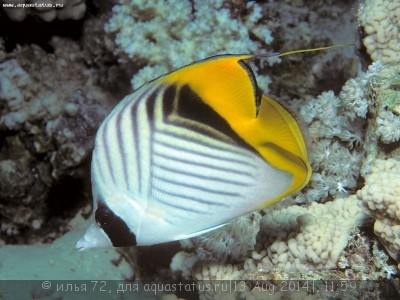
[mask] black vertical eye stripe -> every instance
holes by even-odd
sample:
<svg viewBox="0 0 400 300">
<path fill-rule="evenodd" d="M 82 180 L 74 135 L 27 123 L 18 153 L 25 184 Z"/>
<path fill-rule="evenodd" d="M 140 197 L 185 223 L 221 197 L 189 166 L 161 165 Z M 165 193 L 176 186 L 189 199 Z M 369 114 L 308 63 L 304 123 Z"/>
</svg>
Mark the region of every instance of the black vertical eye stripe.
<svg viewBox="0 0 400 300">
<path fill-rule="evenodd" d="M 103 203 L 100 203 L 95 213 L 95 218 L 96 222 L 104 231 L 107 235 L 111 241 L 114 247 L 132 246 L 136 245 L 136 238 L 135 234 L 131 232 L 127 224 L 118 216 Z"/>
</svg>

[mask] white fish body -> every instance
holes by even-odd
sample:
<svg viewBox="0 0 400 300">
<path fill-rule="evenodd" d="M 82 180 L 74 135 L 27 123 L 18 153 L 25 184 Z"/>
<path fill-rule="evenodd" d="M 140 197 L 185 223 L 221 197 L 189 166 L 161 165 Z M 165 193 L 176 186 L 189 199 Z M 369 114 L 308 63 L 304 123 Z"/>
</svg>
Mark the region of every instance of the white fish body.
<svg viewBox="0 0 400 300">
<path fill-rule="evenodd" d="M 257 152 L 257 147 L 248 143 L 232 126 L 232 121 L 228 121 L 203 100 L 190 83 L 171 83 L 163 77 L 145 85 L 123 99 L 103 122 L 97 134 L 92 160 L 92 184 L 94 203 L 93 221 L 84 237 L 77 244 L 77 248 L 84 250 L 97 247 L 137 245 L 152 245 L 192 237 L 225 224 L 234 218 L 260 206 L 275 202 L 291 188 L 294 180 L 294 175 L 267 162 L 265 158 Z M 240 126 L 245 126 L 247 121 L 239 118 L 233 120 Z M 254 124 L 256 115 L 253 120 L 248 120 L 249 124 Z M 255 106 L 254 93 L 252 101 Z M 229 112 L 229 102 L 226 108 Z"/>
</svg>

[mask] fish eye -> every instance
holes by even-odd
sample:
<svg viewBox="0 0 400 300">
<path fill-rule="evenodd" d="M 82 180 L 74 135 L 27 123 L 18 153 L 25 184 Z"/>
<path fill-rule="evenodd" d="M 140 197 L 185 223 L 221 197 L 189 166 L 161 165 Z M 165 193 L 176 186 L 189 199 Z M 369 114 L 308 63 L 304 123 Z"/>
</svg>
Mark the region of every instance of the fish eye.
<svg viewBox="0 0 400 300">
<path fill-rule="evenodd" d="M 121 217 L 115 214 L 110 208 L 103 204 L 100 204 L 95 213 L 95 219 L 96 223 L 100 226 L 107 235 L 111 241 L 114 247 L 131 246 L 136 245 L 136 237 L 135 235 Z"/>
<path fill-rule="evenodd" d="M 97 224 L 102 228 L 107 227 L 109 224 L 110 220 L 112 216 L 111 212 L 108 207 L 101 206 L 96 210 L 95 215 L 95 219 Z"/>
</svg>

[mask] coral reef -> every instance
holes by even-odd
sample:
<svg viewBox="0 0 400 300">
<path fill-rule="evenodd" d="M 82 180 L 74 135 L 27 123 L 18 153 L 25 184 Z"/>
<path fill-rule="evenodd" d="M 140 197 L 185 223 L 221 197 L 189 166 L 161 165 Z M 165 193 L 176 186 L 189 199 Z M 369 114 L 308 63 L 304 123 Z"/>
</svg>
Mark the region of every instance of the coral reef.
<svg viewBox="0 0 400 300">
<path fill-rule="evenodd" d="M 363 148 L 366 131 L 368 104 L 365 94 L 368 78 L 374 76 L 376 72 L 373 71 L 348 80 L 343 87 L 338 97 L 331 91 L 324 92 L 316 98 L 310 97 L 294 100 L 291 104 L 294 110 L 299 112 L 302 120 L 308 129 L 309 149 L 310 162 L 313 168 L 313 174 L 308 186 L 299 193 L 293 196 L 294 202 L 301 203 L 326 200 L 338 197 L 345 197 L 351 192 L 356 190 L 363 157 Z"/>
<path fill-rule="evenodd" d="M 257 23 L 262 18 L 261 7 L 254 2 L 249 2 L 241 9 L 247 11 L 246 15 L 239 14 L 236 19 L 231 16 L 231 12 L 225 5 L 232 6 L 227 0 L 226 4 L 221 0 L 196 0 L 192 3 L 188 1 L 168 2 L 159 0 L 141 1 L 120 0 L 118 5 L 113 7 L 113 15 L 106 25 L 105 30 L 116 35 L 115 41 L 117 46 L 115 53 L 121 57 L 123 61 L 133 60 L 140 68 L 139 72 L 132 78 L 132 88 L 137 88 L 147 81 L 194 61 L 218 54 L 233 53 L 266 53 L 266 49 L 259 47 L 264 44 L 270 44 L 272 40 L 271 33 L 267 26 Z M 267 87 L 267 82 L 265 78 L 260 86 Z M 205 36 L 208 42 L 204 42 Z M 143 49 L 152 49 L 148 51 Z"/>
<path fill-rule="evenodd" d="M 69 19 L 76 20 L 80 19 L 84 16 L 86 9 L 86 5 L 85 0 L 45 0 L 47 1 L 39 0 L 0 0 L 2 9 L 9 18 L 14 21 L 22 21 L 29 15 L 33 15 L 37 16 L 44 21 L 50 22 L 56 19 L 62 20 Z"/>
<path fill-rule="evenodd" d="M 258 233 L 261 216 L 259 213 L 255 212 L 237 218 L 233 220 L 222 229 L 224 230 L 218 230 L 207 233 L 195 238 L 191 239 L 192 244 L 193 242 L 192 248 L 196 249 L 197 254 L 200 259 L 205 260 L 231 261 L 236 261 L 246 255 L 249 251 L 253 250 L 256 243 L 256 237 Z"/>
<path fill-rule="evenodd" d="M 313 299 L 367 299 L 376 297 L 378 291 L 386 291 L 380 293 L 381 299 L 385 299 L 385 293 L 395 296 L 399 287 L 395 287 L 388 281 L 370 281 L 365 279 L 377 278 L 376 274 L 388 274 L 394 271 L 387 266 L 385 256 L 373 245 L 373 250 L 378 259 L 376 268 L 370 254 L 370 246 L 355 229 L 350 245 L 354 250 L 347 250 L 349 260 L 346 264 L 346 276 L 339 271 L 329 271 L 325 270 L 299 273 L 287 273 L 277 270 L 273 273 L 267 273 L 259 269 L 253 269 L 252 273 L 245 273 L 236 266 L 213 263 L 197 266 L 193 272 L 193 276 L 197 281 L 197 288 L 200 299 L 208 300 L 227 299 L 237 300 L 242 299 L 302 299 L 306 300 Z M 366 256 L 355 255 L 361 253 Z M 163 299 L 170 299 L 165 295 Z M 368 250 L 364 254 L 362 250 Z"/>
<path fill-rule="evenodd" d="M 345 234 L 350 238 L 348 244 L 340 256 L 335 269 L 329 271 L 324 267 L 319 270 L 296 272 L 285 272 L 280 268 L 276 268 L 271 272 L 254 266 L 245 271 L 242 264 L 225 264 L 214 262 L 203 261 L 194 265 L 192 275 L 196 281 L 199 299 L 233 299 L 302 299 L 306 300 L 313 299 L 366 299 L 375 298 L 384 299 L 399 296 L 400 286 L 388 280 L 397 274 L 396 267 L 389 264 L 388 257 L 383 251 L 379 250 L 376 241 L 372 244 L 370 238 L 358 229 L 354 228 Z M 265 253 L 259 255 L 253 251 L 253 260 L 258 261 Z M 161 299 L 177 299 L 176 295 L 168 294 Z M 352 196 L 353 204 L 359 201 Z M 192 299 L 188 297 L 178 299 Z M 357 210 L 362 210 L 361 206 Z M 377 282 L 377 278 L 382 279 Z"/>
<path fill-rule="evenodd" d="M 95 131 L 111 105 L 130 92 L 130 85 L 137 87 L 150 79 L 196 60 L 220 53 L 268 53 L 267 46 L 278 50 L 290 50 L 346 42 L 356 29 L 350 3 L 346 3 L 346 12 L 335 1 L 311 2 L 301 1 L 269 1 L 265 2 L 196 0 L 168 2 L 157 0 L 120 0 L 89 4 L 103 12 L 85 20 L 79 42 L 53 36 L 48 52 L 34 45 L 19 46 L 7 53 L 4 40 L 0 38 L 0 207 L 2 257 L 8 257 L 0 263 L 1 274 L 30 279 L 34 276 L 60 278 L 120 278 L 132 276 L 126 262 L 114 251 L 79 253 L 72 249 L 83 221 L 64 221 L 62 214 L 49 220 L 54 212 L 75 201 L 89 202 L 88 174 L 90 154 Z M 137 275 L 151 276 L 150 263 L 154 268 L 157 279 L 188 279 L 200 283 L 205 280 L 246 280 L 243 291 L 228 295 L 220 291 L 199 291 L 200 299 L 257 299 L 376 298 L 377 293 L 398 293 L 399 287 L 394 285 L 399 274 L 392 259 L 399 260 L 399 190 L 400 124 L 399 65 L 395 62 L 399 48 L 399 5 L 393 1 L 367 0 L 359 7 L 358 19 L 365 32 L 363 41 L 374 62 L 366 71 L 354 76 L 354 65 L 348 57 L 351 50 L 342 56 L 340 47 L 334 54 L 312 53 L 318 60 L 312 68 L 306 55 L 285 57 L 283 62 L 270 67 L 276 57 L 261 65 L 257 73 L 281 70 L 279 74 L 258 76 L 261 88 L 266 92 L 270 77 L 278 79 L 271 89 L 278 95 L 291 100 L 289 105 L 299 114 L 309 135 L 309 152 L 314 174 L 308 187 L 271 208 L 240 217 L 216 231 L 169 246 L 168 258 L 161 264 L 147 247 L 140 251 L 149 253 L 140 266 L 136 265 L 137 252 L 128 250 L 133 258 L 129 262 Z M 306 290 L 295 292 L 279 292 L 277 280 L 311 279 L 317 284 L 332 279 L 381 279 L 378 283 L 366 282 L 348 294 L 332 288 L 316 294 Z M 51 0 L 47 3 L 65 3 L 65 9 L 38 10 L 32 7 L 24 10 L 1 8 L 12 20 L 21 21 L 31 14 L 44 21 L 83 18 L 88 2 Z M 65 190 L 54 192 L 66 177 L 81 182 L 79 189 L 83 195 L 62 198 Z M 275 291 L 272 295 L 257 289 L 250 280 L 263 280 Z M 374 219 L 374 236 L 369 223 L 364 224 L 365 212 Z M 122 273 L 108 264 L 110 260 L 121 261 Z M 163 295 L 164 300 L 186 298 L 178 294 Z M 27 256 L 33 257 L 28 264 L 18 265 Z M 75 186 L 68 181 L 63 187 L 75 191 Z M 80 214 L 87 216 L 90 209 L 88 205 Z M 9 244 L 35 244 L 31 246 L 10 246 Z M 37 245 L 38 241 L 53 243 Z"/>
<path fill-rule="evenodd" d="M 400 173 L 400 161 L 393 159 L 389 159 L 385 160 L 377 159 L 370 169 L 370 173 L 365 177 L 365 187 L 357 192 L 357 198 L 361 200 L 369 213 L 375 218 L 374 231 L 392 258 L 400 262 Z"/>
<path fill-rule="evenodd" d="M 270 273 L 279 269 L 285 269 L 297 272 L 302 271 L 336 267 L 338 263 L 346 265 L 344 257 L 346 253 L 351 257 L 350 264 L 355 271 L 358 266 L 355 257 L 344 251 L 354 237 L 350 235 L 349 231 L 362 223 L 363 212 L 353 194 L 361 187 L 362 181 L 361 176 L 367 174 L 371 152 L 375 151 L 374 158 L 380 150 L 380 145 L 371 143 L 372 131 L 378 133 L 382 142 L 395 142 L 396 138 L 388 137 L 389 132 L 393 135 L 396 131 L 388 130 L 390 119 L 396 127 L 396 114 L 391 120 L 388 115 L 384 116 L 385 123 L 373 111 L 375 107 L 398 107 L 373 103 L 370 90 L 371 82 L 376 82 L 383 69 L 379 64 L 373 64 L 368 71 L 348 80 L 336 96 L 333 91 L 324 92 L 317 97 L 305 96 L 290 103 L 294 111 L 298 111 L 309 131 L 310 148 L 310 159 L 314 170 L 314 174 L 308 187 L 296 195 L 285 200 L 287 206 L 295 203 L 304 205 L 285 208 L 276 207 L 269 211 L 265 211 L 259 229 L 260 214 L 254 213 L 240 218 L 248 223 L 246 234 L 237 234 L 243 231 L 239 221 L 235 220 L 225 227 L 192 240 L 181 242 L 182 251 L 176 254 L 171 265 L 174 272 L 180 272 L 182 277 L 190 279 L 190 269 L 202 260 L 212 260 L 220 262 L 235 261 L 246 261 L 244 268 L 238 267 L 239 273 L 245 271 L 248 275 L 255 269 L 262 269 Z M 154 31 L 156 18 L 166 14 L 156 0 L 145 6 L 139 1 L 134 3 L 121 0 L 113 10 L 113 15 L 106 26 L 107 32 L 116 34 L 115 42 L 117 47 L 114 53 L 124 62 L 128 61 L 136 63 L 141 69 L 133 79 L 133 86 L 136 87 L 157 73 L 162 74 L 185 63 L 184 58 L 198 59 L 197 54 L 204 54 L 202 40 L 181 38 L 196 34 L 185 30 L 191 27 L 177 16 L 168 16 L 163 19 L 170 20 L 169 27 L 158 33 Z M 252 6 L 253 12 L 242 15 L 235 22 L 246 26 L 246 32 L 251 32 L 252 28 L 247 22 L 250 15 L 260 9 L 256 6 Z M 179 47 L 199 42 L 196 53 L 186 53 L 179 58 L 170 53 L 183 53 Z M 142 48 L 149 48 L 155 43 L 163 45 L 162 49 L 168 49 L 168 58 L 157 52 L 142 52 Z M 194 12 L 190 12 L 193 23 L 200 22 L 201 3 L 194 1 Z M 224 51 L 235 52 L 236 47 L 229 43 L 230 48 L 213 43 L 212 54 Z M 218 20 L 222 18 L 221 12 L 227 13 L 223 7 L 214 15 L 208 15 L 206 19 Z M 322 63 L 311 70 L 316 77 L 324 75 Z M 376 130 L 371 129 L 370 113 L 375 117 L 377 126 Z M 345 214 L 347 222 L 340 225 L 336 222 L 341 214 Z M 189 8 L 186 2 L 177 9 L 188 14 Z M 303 21 L 301 29 L 307 32 L 309 23 Z M 171 39 L 171 25 L 179 34 Z M 132 35 L 133 28 L 137 28 L 138 34 L 133 41 Z M 371 278 L 376 278 L 382 273 L 372 272 Z M 221 34 L 217 41 L 226 41 L 225 36 Z M 366 241 L 365 249 L 371 250 L 371 244 Z M 252 42 L 246 47 L 257 47 L 256 43 Z M 267 6 L 271 8 L 277 3 L 271 2 Z M 256 216 L 256 222 L 248 221 Z M 277 29 L 271 21 L 271 28 Z M 234 9 L 229 12 L 234 16 Z M 312 40 L 306 36 L 308 43 Z M 254 238 L 258 231 L 258 238 Z M 142 73 L 147 75 L 142 78 Z"/>
<path fill-rule="evenodd" d="M 349 232 L 363 221 L 364 215 L 361 208 L 357 204 L 356 196 L 351 196 L 347 198 L 341 198 L 322 204 L 314 202 L 308 207 L 295 206 L 268 212 L 261 220 L 258 244 L 259 251 L 252 254 L 254 258 L 245 261 L 245 270 L 262 269 L 267 272 L 275 269 L 297 272 L 301 272 L 324 268 L 334 268 L 341 253 L 346 246 L 350 237 Z"/>
<path fill-rule="evenodd" d="M 369 169 L 373 161 L 377 158 L 381 159 L 399 156 L 398 144 L 400 140 L 400 117 L 399 113 L 400 105 L 400 94 L 398 90 L 398 85 L 400 81 L 400 64 L 396 63 L 386 65 L 379 62 L 375 62 L 369 68 L 363 84 L 360 86 L 363 90 L 365 100 L 367 101 L 369 110 L 368 126 L 365 134 L 364 157 L 362 165 L 361 173 L 364 177 L 369 173 Z"/>
<path fill-rule="evenodd" d="M 380 61 L 383 63 L 388 63 L 399 60 L 398 54 L 400 50 L 400 25 L 398 21 L 400 17 L 400 3 L 396 1 L 374 0 L 365 0 L 360 6 L 358 14 L 359 23 L 364 29 L 366 35 L 363 39 L 364 44 L 373 61 Z"/>
<path fill-rule="evenodd" d="M 90 71 L 82 72 L 83 57 L 76 45 L 71 41 L 54 38 L 55 55 L 49 55 L 37 46 L 27 46 L 16 49 L 12 55 L 0 63 L 0 129 L 3 139 L 0 155 L 1 174 L 0 186 L 4 187 L 1 193 L 1 231 L 6 234 L 1 237 L 9 241 L 31 243 L 48 218 L 48 198 L 53 186 L 67 176 L 81 177 L 85 173 L 81 167 L 90 155 L 93 145 L 93 139 L 99 124 L 108 111 L 105 107 L 107 94 L 93 84 L 95 77 Z M 62 199 L 54 199 L 62 207 Z M 37 63 L 32 64 L 33 57 Z M 58 206 L 53 202 L 52 207 Z"/>
<path fill-rule="evenodd" d="M 398 163 L 389 157 L 399 157 L 399 133 L 400 129 L 398 83 L 399 75 L 398 63 L 386 65 L 376 61 L 363 73 L 346 81 L 337 97 L 332 91 L 324 92 L 316 98 L 307 96 L 290 103 L 294 111 L 299 111 L 303 121 L 309 129 L 310 157 L 314 172 L 310 184 L 298 194 L 287 198 L 283 203 L 265 211 L 261 221 L 254 251 L 249 248 L 239 261 L 245 264 L 221 265 L 215 262 L 203 262 L 200 269 L 196 269 L 194 264 L 194 278 L 204 279 L 229 278 L 229 273 L 233 278 L 262 280 L 281 279 L 318 279 L 327 278 L 372 279 L 383 278 L 390 279 L 397 276 L 396 268 L 383 250 L 379 249 L 377 239 L 357 229 L 357 225 L 362 225 L 367 213 L 376 219 L 374 229 L 375 233 L 391 256 L 397 260 L 399 251 L 397 237 L 399 222 L 397 207 L 399 202 L 397 184 L 398 175 L 395 170 Z M 242 294 L 231 295 L 231 299 L 263 299 L 249 288 L 246 295 Z M 200 299 L 218 299 L 222 295 L 200 293 Z M 366 287 L 365 297 L 381 287 L 373 286 Z M 196 253 L 201 253 L 205 249 L 210 252 L 204 244 L 198 244 Z M 231 228 L 222 228 L 216 236 L 224 236 L 223 231 L 231 232 Z M 311 299 L 314 295 L 296 295 L 301 299 Z M 323 295 L 329 298 L 341 297 L 338 293 Z M 362 176 L 366 178 L 365 186 L 362 190 Z M 224 255 L 212 257 L 218 261 Z M 360 297 L 357 291 L 352 297 Z M 341 221 L 342 215 L 348 221 Z M 347 196 L 358 191 L 357 195 Z M 291 203 L 303 204 L 290 206 Z"/>
<path fill-rule="evenodd" d="M 375 130 L 376 128 L 376 136 L 385 144 L 389 144 L 397 142 L 400 140 L 400 92 L 398 88 L 400 81 L 400 64 L 383 65 L 376 62 L 371 68 L 374 68 L 376 73 L 368 82 L 368 91 L 370 94 L 370 111 L 376 119 Z"/>
<path fill-rule="evenodd" d="M 350 239 L 348 244 L 338 259 L 336 273 L 339 279 L 340 278 L 344 277 L 350 280 L 374 280 L 378 278 L 386 279 L 390 279 L 396 272 L 397 267 L 391 264 L 388 255 L 379 249 L 376 240 L 371 241 L 371 238 L 364 232 L 362 232 L 358 227 L 350 232 Z"/>
<path fill-rule="evenodd" d="M 193 275 L 194 279 L 199 280 L 237 280 L 242 278 L 243 271 L 239 271 L 238 267 L 230 264 L 223 264 L 214 262 L 214 263 L 203 264 L 196 267 L 193 271 Z"/>
<path fill-rule="evenodd" d="M 313 168 L 313 174 L 310 183 L 302 192 L 295 196 L 296 202 L 300 203 L 325 200 L 332 198 L 346 196 L 350 191 L 355 190 L 360 170 L 361 162 L 361 153 L 363 141 L 365 120 L 357 116 L 358 111 L 358 107 L 350 107 L 348 98 L 342 96 L 338 97 L 331 91 L 321 93 L 316 99 L 310 98 L 300 101 L 294 105 L 299 109 L 302 119 L 309 129 L 309 149 L 310 161 Z"/>
<path fill-rule="evenodd" d="M 333 91 L 324 92 L 315 99 L 308 97 L 296 101 L 293 105 L 294 110 L 299 111 L 303 121 L 307 125 L 309 134 L 309 151 L 310 159 L 313 169 L 313 175 L 309 185 L 294 197 L 297 203 L 326 200 L 330 198 L 342 197 L 357 190 L 360 175 L 366 175 L 372 161 L 379 155 L 385 157 L 382 144 L 395 144 L 400 138 L 399 93 L 396 88 L 399 81 L 399 64 L 394 64 L 387 66 L 375 61 L 366 72 L 346 82 L 338 96 L 334 95 Z"/>
<path fill-rule="evenodd" d="M 243 259 L 249 252 L 253 250 L 256 243 L 256 238 L 259 231 L 259 226 L 261 218 L 261 214 L 256 212 L 241 216 L 233 220 L 221 229 L 212 231 L 191 239 L 180 241 L 181 247 L 183 251 L 178 252 L 173 258 L 170 266 L 172 271 L 179 277 L 190 279 L 192 275 L 191 270 L 192 266 L 199 261 L 216 261 L 220 262 L 237 261 Z"/>
</svg>

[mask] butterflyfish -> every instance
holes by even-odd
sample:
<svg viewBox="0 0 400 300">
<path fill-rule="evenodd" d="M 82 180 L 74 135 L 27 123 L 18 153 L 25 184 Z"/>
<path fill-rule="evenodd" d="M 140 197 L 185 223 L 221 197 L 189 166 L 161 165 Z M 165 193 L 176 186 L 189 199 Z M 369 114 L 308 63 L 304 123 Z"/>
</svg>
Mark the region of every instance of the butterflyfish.
<svg viewBox="0 0 400 300">
<path fill-rule="evenodd" d="M 312 172 L 301 127 L 293 114 L 278 101 L 259 92 L 253 71 L 245 62 L 254 55 L 219 55 L 186 66 L 147 83 L 123 99 L 103 121 L 96 135 L 91 167 L 93 202 L 92 222 L 85 234 L 75 245 L 80 250 L 110 246 L 153 245 L 193 237 L 224 225 L 237 216 L 274 204 L 284 197 L 301 189 L 308 183 Z M 296 51 L 274 55 L 287 55 Z"/>
</svg>

